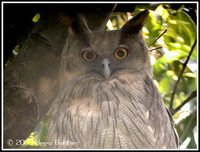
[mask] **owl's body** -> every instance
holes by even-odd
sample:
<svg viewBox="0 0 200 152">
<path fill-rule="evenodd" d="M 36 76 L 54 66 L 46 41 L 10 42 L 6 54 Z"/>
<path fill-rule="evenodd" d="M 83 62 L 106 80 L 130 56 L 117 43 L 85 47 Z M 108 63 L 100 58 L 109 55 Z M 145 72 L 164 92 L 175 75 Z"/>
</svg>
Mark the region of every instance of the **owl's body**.
<svg viewBox="0 0 200 152">
<path fill-rule="evenodd" d="M 151 66 L 149 60 L 149 53 L 139 32 L 148 13 L 147 11 L 140 14 L 123 26 L 121 30 L 101 32 L 90 32 L 82 22 L 81 26 L 77 28 L 72 27 L 63 52 L 61 67 L 61 88 L 51 112 L 51 117 L 49 127 L 49 139 L 53 144 L 53 148 L 177 148 L 177 138 L 171 121 L 171 117 L 161 99 L 157 89 L 153 83 L 151 72 Z"/>
</svg>

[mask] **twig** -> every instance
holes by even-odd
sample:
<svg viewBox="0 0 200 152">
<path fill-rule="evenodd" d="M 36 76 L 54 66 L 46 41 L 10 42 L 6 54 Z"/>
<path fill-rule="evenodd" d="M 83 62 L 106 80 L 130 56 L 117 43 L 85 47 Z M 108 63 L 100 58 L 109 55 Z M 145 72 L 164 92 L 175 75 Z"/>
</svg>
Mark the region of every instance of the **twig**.
<svg viewBox="0 0 200 152">
<path fill-rule="evenodd" d="M 116 20 L 117 18 L 117 29 L 120 29 L 120 23 L 119 19 L 120 21 L 120 16 L 118 14 Z"/>
<path fill-rule="evenodd" d="M 160 36 L 155 39 L 149 46 L 149 47 L 153 45 L 161 36 L 167 32 L 167 29 L 165 29 Z"/>
<path fill-rule="evenodd" d="M 197 93 L 197 91 L 193 91 L 190 96 L 186 99 L 176 108 L 171 111 L 170 111 L 173 116 L 177 111 L 178 111 L 187 103 L 192 99 L 196 97 Z"/>
<path fill-rule="evenodd" d="M 161 45 L 160 47 L 152 48 L 153 49 L 149 50 L 150 52 L 154 50 L 161 49 L 162 49 Z"/>
<path fill-rule="evenodd" d="M 179 74 L 178 79 L 175 84 L 174 89 L 172 93 L 171 99 L 170 102 L 170 108 L 169 106 L 170 111 L 171 111 L 175 110 L 173 108 L 174 97 L 177 89 L 177 87 L 182 76 L 186 67 L 192 53 L 196 44 L 197 40 L 198 39 L 196 39 L 193 45 L 192 46 L 192 47 L 185 62 L 184 61 L 182 69 Z"/>
</svg>

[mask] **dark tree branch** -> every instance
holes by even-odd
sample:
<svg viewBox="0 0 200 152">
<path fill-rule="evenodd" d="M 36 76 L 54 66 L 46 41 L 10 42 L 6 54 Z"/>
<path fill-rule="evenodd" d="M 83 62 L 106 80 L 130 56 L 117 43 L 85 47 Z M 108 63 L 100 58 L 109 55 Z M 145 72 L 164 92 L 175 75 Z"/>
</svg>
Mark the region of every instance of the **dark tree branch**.
<svg viewBox="0 0 200 152">
<path fill-rule="evenodd" d="M 193 91 L 190 96 L 186 99 L 176 108 L 171 111 L 172 116 L 173 115 L 178 111 L 187 103 L 190 101 L 191 101 L 191 99 L 195 98 L 197 94 L 197 91 Z"/>
<path fill-rule="evenodd" d="M 198 39 L 196 39 L 193 45 L 192 46 L 192 47 L 185 62 L 184 61 L 182 69 L 179 74 L 178 79 L 175 84 L 172 94 L 170 102 L 170 108 L 169 106 L 170 112 L 174 110 L 173 108 L 174 98 L 177 88 L 177 87 L 184 72 L 186 67 L 187 67 L 187 64 L 190 58 L 196 44 L 197 40 Z"/>
<path fill-rule="evenodd" d="M 151 52 L 155 50 L 162 49 L 161 45 L 160 47 L 153 48 L 149 50 Z"/>
<path fill-rule="evenodd" d="M 121 16 L 117 15 L 117 29 L 120 29 L 120 17 Z"/>
<path fill-rule="evenodd" d="M 149 46 L 149 47 L 153 45 L 161 36 L 167 32 L 167 29 L 165 29 L 162 34 L 153 41 Z"/>
</svg>

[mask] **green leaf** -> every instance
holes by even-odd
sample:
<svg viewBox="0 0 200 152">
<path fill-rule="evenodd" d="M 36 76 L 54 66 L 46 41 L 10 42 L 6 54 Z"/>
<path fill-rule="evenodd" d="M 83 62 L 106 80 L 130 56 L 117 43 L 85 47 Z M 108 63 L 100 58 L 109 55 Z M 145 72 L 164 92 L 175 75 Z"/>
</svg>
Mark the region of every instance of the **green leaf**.
<svg viewBox="0 0 200 152">
<path fill-rule="evenodd" d="M 180 121 L 178 125 L 176 125 L 176 128 L 180 138 L 180 142 L 182 143 L 188 138 L 186 137 L 190 137 L 192 140 L 189 142 L 193 142 L 187 146 L 189 147 L 187 148 L 195 148 L 196 146 L 193 133 L 193 130 L 196 125 L 196 121 L 197 119 L 196 114 L 196 110 L 194 110 L 191 114 L 181 121 Z"/>
<path fill-rule="evenodd" d="M 39 21 L 40 17 L 40 13 L 39 13 L 35 14 L 35 15 L 32 19 L 33 22 L 36 23 Z"/>
</svg>

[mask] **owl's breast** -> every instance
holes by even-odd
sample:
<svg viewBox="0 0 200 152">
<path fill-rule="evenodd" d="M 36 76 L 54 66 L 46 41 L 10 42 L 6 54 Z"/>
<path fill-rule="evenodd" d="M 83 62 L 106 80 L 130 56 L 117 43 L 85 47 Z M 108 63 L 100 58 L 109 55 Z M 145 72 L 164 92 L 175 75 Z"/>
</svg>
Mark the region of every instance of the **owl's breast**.
<svg viewBox="0 0 200 152">
<path fill-rule="evenodd" d="M 155 128 L 149 123 L 150 119 L 150 111 L 145 104 L 145 98 L 151 93 L 144 89 L 143 81 L 142 77 L 135 77 L 126 74 L 108 81 L 95 81 L 95 79 L 85 79 L 81 81 L 78 81 L 72 85 L 67 85 L 68 89 L 65 88 L 61 94 L 62 98 L 60 100 L 55 106 L 52 112 L 52 120 L 50 124 L 51 131 L 50 132 L 50 140 L 57 138 L 61 140 L 76 142 L 76 145 L 67 145 L 57 146 L 60 148 L 155 148 L 156 146 Z"/>
</svg>

